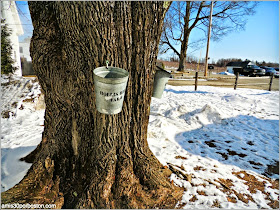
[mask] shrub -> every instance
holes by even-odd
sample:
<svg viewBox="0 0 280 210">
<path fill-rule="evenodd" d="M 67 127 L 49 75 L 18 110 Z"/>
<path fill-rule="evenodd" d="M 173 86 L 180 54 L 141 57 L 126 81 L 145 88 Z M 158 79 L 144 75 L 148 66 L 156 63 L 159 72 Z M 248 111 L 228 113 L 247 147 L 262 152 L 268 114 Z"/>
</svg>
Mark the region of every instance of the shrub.
<svg viewBox="0 0 280 210">
<path fill-rule="evenodd" d="M 11 42 L 9 38 L 10 34 L 11 36 L 11 31 L 5 23 L 5 19 L 1 19 L 1 74 L 5 74 L 14 73 L 14 71 L 18 68 L 13 66 L 14 62 L 14 61 L 12 58 L 12 49 Z"/>
</svg>

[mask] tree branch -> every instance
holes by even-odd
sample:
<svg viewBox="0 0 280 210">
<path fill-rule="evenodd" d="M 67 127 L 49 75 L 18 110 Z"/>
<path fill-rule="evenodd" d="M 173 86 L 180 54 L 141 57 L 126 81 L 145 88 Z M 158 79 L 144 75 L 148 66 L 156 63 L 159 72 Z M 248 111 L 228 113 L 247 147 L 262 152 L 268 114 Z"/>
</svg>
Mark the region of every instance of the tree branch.
<svg viewBox="0 0 280 210">
<path fill-rule="evenodd" d="M 190 32 L 194 27 L 195 27 L 197 23 L 200 19 L 199 16 L 201 12 L 203 7 L 204 2 L 203 0 L 200 4 L 199 8 L 197 12 L 195 20 L 189 29 Z"/>
<path fill-rule="evenodd" d="M 180 55 L 180 54 L 170 42 L 167 35 L 165 31 L 163 31 L 164 40 L 161 40 L 161 45 L 167 44 L 165 45 L 169 46 L 169 48 L 174 51 L 174 53 L 178 55 L 179 57 Z M 167 50 L 166 49 L 166 53 L 168 50 L 170 49 Z"/>
</svg>

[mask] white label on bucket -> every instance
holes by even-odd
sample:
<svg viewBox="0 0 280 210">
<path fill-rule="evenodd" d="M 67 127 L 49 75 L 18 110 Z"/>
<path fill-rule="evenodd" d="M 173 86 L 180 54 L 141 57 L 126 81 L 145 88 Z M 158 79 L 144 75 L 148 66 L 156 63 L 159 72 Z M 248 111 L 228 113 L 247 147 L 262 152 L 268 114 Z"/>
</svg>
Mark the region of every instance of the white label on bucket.
<svg viewBox="0 0 280 210">
<path fill-rule="evenodd" d="M 121 90 L 123 91 L 111 93 L 102 91 L 99 92 L 100 95 L 104 96 L 105 100 L 108 101 L 114 102 L 122 100 L 125 92 L 125 90 Z"/>
</svg>

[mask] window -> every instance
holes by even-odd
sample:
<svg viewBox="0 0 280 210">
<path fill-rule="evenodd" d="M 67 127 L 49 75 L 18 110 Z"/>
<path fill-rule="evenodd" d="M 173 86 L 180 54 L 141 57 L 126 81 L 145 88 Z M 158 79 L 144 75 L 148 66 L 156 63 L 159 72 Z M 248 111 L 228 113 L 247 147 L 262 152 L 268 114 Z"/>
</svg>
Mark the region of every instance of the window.
<svg viewBox="0 0 280 210">
<path fill-rule="evenodd" d="M 21 47 L 19 49 L 21 54 L 22 52 L 23 54 L 23 48 Z"/>
</svg>

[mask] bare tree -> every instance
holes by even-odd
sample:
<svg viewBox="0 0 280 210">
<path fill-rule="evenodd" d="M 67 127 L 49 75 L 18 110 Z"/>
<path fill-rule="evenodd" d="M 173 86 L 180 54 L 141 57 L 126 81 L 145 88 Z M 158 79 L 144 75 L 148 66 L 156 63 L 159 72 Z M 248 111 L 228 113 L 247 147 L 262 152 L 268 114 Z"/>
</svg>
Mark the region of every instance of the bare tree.
<svg viewBox="0 0 280 210">
<path fill-rule="evenodd" d="M 158 47 L 165 13 L 168 8 L 168 3 L 160 1 L 153 2 L 133 1 L 129 2 L 115 1 L 73 1 L 56 1 L 40 2 L 30 1 L 29 4 L 34 30 L 31 42 L 31 54 L 34 68 L 45 96 L 46 107 L 43 137 L 38 147 L 24 159 L 32 164 L 31 168 L 21 182 L 1 195 L 2 203 L 15 203 L 56 204 L 56 208 L 174 208 L 177 202 L 181 198 L 183 190 L 173 185 L 168 178 L 172 172 L 167 168 L 163 167 L 150 150 L 147 141 L 147 132 L 150 106 Z M 100 66 L 105 65 L 106 60 L 110 61 L 111 65 L 125 69 L 129 72 L 129 79 L 125 96 L 122 112 L 116 115 L 107 115 L 101 114 L 96 110 L 93 77 L 93 69 Z"/>
<path fill-rule="evenodd" d="M 160 44 L 160 53 L 165 53 L 170 50 L 174 52 L 179 58 L 179 66 L 178 70 L 183 72 L 188 48 L 193 46 L 198 47 L 200 43 L 205 41 L 207 34 L 207 27 L 209 24 L 210 6 L 210 2 L 202 1 L 185 1 L 187 2 L 177 1 L 178 2 L 173 2 L 165 18 Z M 236 31 L 244 29 L 248 16 L 254 14 L 257 4 L 256 2 L 234 1 L 215 1 L 214 5 L 212 25 L 212 39 L 216 41 L 220 40 L 224 36 L 234 30 Z M 204 36 L 190 42 L 190 35 L 193 30 L 200 30 L 203 32 Z M 180 46 L 180 50 L 177 50 L 176 46 Z"/>
</svg>

